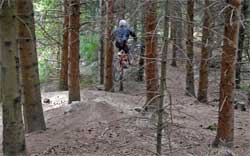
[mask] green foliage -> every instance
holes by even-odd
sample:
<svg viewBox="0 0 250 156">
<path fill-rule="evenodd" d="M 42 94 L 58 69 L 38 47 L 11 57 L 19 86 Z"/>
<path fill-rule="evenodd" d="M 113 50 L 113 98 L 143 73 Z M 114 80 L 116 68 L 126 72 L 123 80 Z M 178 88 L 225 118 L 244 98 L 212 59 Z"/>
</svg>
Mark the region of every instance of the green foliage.
<svg viewBox="0 0 250 156">
<path fill-rule="evenodd" d="M 37 11 L 42 11 L 50 9 L 55 9 L 55 5 L 56 7 L 57 5 L 59 2 L 60 1 L 50 0 L 37 0 L 33 3 L 34 5 L 34 9 Z"/>
<path fill-rule="evenodd" d="M 90 86 L 96 83 L 96 80 L 92 77 L 90 76 L 86 76 L 80 80 L 80 84 L 81 88 L 85 88 Z"/>
<path fill-rule="evenodd" d="M 86 62 L 87 63 L 91 63 L 95 61 L 97 61 L 98 57 L 98 45 L 99 39 L 98 34 L 87 34 L 85 35 L 81 35 L 80 38 L 80 54 L 81 58 L 83 58 Z"/>
<path fill-rule="evenodd" d="M 50 72 L 51 74 L 51 69 L 49 65 L 49 63 L 47 59 L 46 59 L 43 58 L 39 60 L 39 67 L 40 81 L 42 83 L 46 82 L 47 78 L 48 79 Z"/>
<path fill-rule="evenodd" d="M 36 32 L 37 50 L 39 60 L 39 64 L 40 78 L 41 82 L 45 82 L 52 73 L 58 74 L 57 70 L 58 68 L 59 54 L 58 52 L 62 50 L 63 30 L 64 32 L 63 25 L 63 1 L 51 0 L 33 0 L 35 15 Z M 80 35 L 80 56 L 84 59 L 87 64 L 97 61 L 98 53 L 97 55 L 99 38 L 97 33 L 93 33 L 94 30 L 90 32 L 88 28 L 86 28 L 86 31 L 82 31 Z M 81 8 L 81 21 L 95 21 L 96 19 L 97 12 L 99 1 L 95 0 L 93 1 L 86 1 L 89 3 L 85 6 L 84 4 Z"/>
<path fill-rule="evenodd" d="M 59 42 L 61 42 L 63 33 L 62 24 L 61 22 L 63 17 L 59 18 L 61 14 L 61 3 L 60 1 L 50 0 L 35 0 L 33 4 L 34 4 L 35 18 L 36 30 L 37 50 L 39 61 L 38 63 L 39 65 L 40 80 L 42 83 L 46 82 L 49 77 L 51 73 L 55 73 L 56 72 L 57 64 L 50 60 L 56 60 L 58 51 L 62 49 L 58 43 Z"/>
<path fill-rule="evenodd" d="M 249 92 L 250 90 L 250 85 L 248 83 L 244 83 L 244 81 L 240 86 L 240 90 L 243 91 Z"/>
</svg>

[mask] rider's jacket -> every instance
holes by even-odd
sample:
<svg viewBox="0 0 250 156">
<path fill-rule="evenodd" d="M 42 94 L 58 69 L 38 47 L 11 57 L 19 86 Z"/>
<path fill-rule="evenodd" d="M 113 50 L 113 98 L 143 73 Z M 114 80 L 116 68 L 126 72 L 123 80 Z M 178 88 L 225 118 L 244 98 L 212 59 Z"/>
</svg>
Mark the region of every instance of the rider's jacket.
<svg viewBox="0 0 250 156">
<path fill-rule="evenodd" d="M 112 32 L 112 36 L 113 40 L 117 41 L 115 42 L 123 43 L 123 42 L 128 40 L 130 35 L 135 38 L 136 38 L 136 35 L 134 31 L 133 31 L 129 28 L 125 26 L 121 26 L 119 27 Z"/>
</svg>

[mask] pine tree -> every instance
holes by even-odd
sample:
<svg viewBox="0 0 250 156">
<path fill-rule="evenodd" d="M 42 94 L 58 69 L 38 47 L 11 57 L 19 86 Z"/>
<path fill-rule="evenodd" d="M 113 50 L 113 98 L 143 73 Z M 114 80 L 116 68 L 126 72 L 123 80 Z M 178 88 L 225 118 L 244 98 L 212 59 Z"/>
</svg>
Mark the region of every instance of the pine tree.
<svg viewBox="0 0 250 156">
<path fill-rule="evenodd" d="M 236 78 L 235 82 L 236 84 L 236 88 L 238 89 L 240 88 L 241 76 L 241 70 L 243 54 L 245 50 L 245 48 L 246 42 L 245 44 L 246 37 L 245 37 L 247 32 L 246 30 L 249 24 L 245 21 L 249 18 L 249 6 L 250 1 L 248 0 L 243 0 L 242 3 L 242 9 L 241 7 L 242 13 L 242 21 L 244 21 L 243 24 L 240 25 L 239 35 L 238 48 L 237 56 L 236 73 Z"/>
<path fill-rule="evenodd" d="M 162 155 L 162 132 L 164 125 L 163 117 L 164 105 L 164 101 L 166 86 L 166 80 L 167 66 L 167 62 L 168 44 L 169 27 L 168 8 L 169 8 L 168 5 L 169 5 L 168 0 L 166 0 L 164 3 L 165 12 L 164 15 L 164 45 L 161 59 L 161 69 L 160 88 L 160 100 L 158 110 L 158 114 L 157 133 L 157 141 L 156 150 L 158 155 Z"/>
<path fill-rule="evenodd" d="M 69 103 L 71 103 L 73 101 L 80 101 L 80 84 L 79 63 L 79 57 L 80 59 L 79 53 L 79 49 L 80 43 L 79 39 L 80 19 L 80 0 L 70 0 L 69 3 L 69 50 L 69 58 L 68 81 L 69 99 Z"/>
<path fill-rule="evenodd" d="M 69 10 L 68 4 L 69 0 L 64 0 L 64 20 L 63 27 L 64 31 L 63 32 L 63 44 L 61 56 L 61 65 L 60 76 L 59 89 L 62 90 L 68 90 L 68 57 L 69 35 L 69 15 L 68 8 Z"/>
<path fill-rule="evenodd" d="M 221 64 L 221 69 L 220 92 L 219 113 L 217 133 L 215 140 L 213 144 L 216 148 L 219 144 L 220 145 L 231 147 L 233 146 L 234 134 L 234 110 L 233 103 L 234 101 L 233 94 L 235 86 L 235 75 L 236 59 L 236 55 L 238 47 L 238 40 L 240 12 L 241 0 L 227 0 L 227 4 L 233 7 L 227 7 L 225 10 L 225 17 L 224 42 Z"/>
<path fill-rule="evenodd" d="M 104 33 L 105 29 L 104 31 L 105 21 L 105 1 L 103 0 L 101 0 L 99 1 L 100 5 L 100 14 L 101 18 L 100 27 L 100 39 L 99 44 L 100 42 L 99 47 L 99 70 L 100 80 L 100 84 L 104 84 L 104 60 L 105 56 L 104 45 L 104 38 L 105 40 L 104 35 L 105 35 Z"/>
<path fill-rule="evenodd" d="M 203 22 L 202 42 L 202 44 L 201 59 L 199 75 L 200 76 L 198 90 L 198 100 L 205 103 L 207 102 L 207 98 L 208 82 L 208 76 L 209 60 L 208 62 L 209 56 L 209 52 L 210 48 L 209 47 L 210 45 L 209 40 L 212 23 L 212 19 L 210 15 L 210 9 L 209 7 L 211 3 L 210 0 L 205 0 L 205 8 Z"/>
<path fill-rule="evenodd" d="M 186 62 L 186 94 L 188 95 L 195 96 L 194 81 L 193 63 L 193 41 L 194 23 L 193 25 L 194 19 L 194 0 L 188 0 L 187 7 L 187 20 L 188 24 L 187 29 L 187 40 L 186 44 L 187 48 L 187 58 L 188 60 Z"/>
<path fill-rule="evenodd" d="M 25 139 L 21 108 L 21 95 L 19 79 L 19 59 L 17 49 L 17 45 L 16 38 L 17 40 L 16 19 L 17 21 L 16 12 L 16 0 L 11 0 L 9 1 L 3 1 L 3 3 L 0 14 L 0 22 L 1 28 L 0 26 L 1 50 L 2 64 L 1 68 L 2 90 L 3 97 L 2 101 L 3 105 L 2 107 L 3 111 L 3 152 L 4 156 L 22 156 L 26 155 Z"/>
<path fill-rule="evenodd" d="M 145 23 L 145 29 L 146 33 L 145 46 L 146 50 L 145 57 L 146 57 L 145 62 L 146 85 L 147 93 L 147 104 L 152 105 L 150 106 L 156 107 L 155 104 L 156 103 L 158 98 L 159 92 L 158 88 L 159 88 L 158 78 L 157 57 L 157 30 L 156 32 L 157 24 L 157 1 L 153 0 L 147 0 L 145 3 L 146 8 Z"/>
<path fill-rule="evenodd" d="M 23 21 L 18 23 L 18 47 L 20 58 L 20 64 L 22 91 L 24 114 L 25 126 L 26 132 L 32 132 L 38 130 L 44 130 L 46 129 L 41 100 L 40 84 L 39 80 L 38 63 L 36 47 L 36 40 L 35 31 L 34 16 L 32 0 L 18 0 L 16 3 L 18 17 Z"/>
<path fill-rule="evenodd" d="M 113 91 L 113 65 L 112 67 L 113 59 L 113 46 L 111 36 L 113 26 L 114 10 L 114 0 L 107 0 L 107 14 L 106 18 L 105 39 L 105 79 L 104 83 L 105 91 Z"/>
</svg>

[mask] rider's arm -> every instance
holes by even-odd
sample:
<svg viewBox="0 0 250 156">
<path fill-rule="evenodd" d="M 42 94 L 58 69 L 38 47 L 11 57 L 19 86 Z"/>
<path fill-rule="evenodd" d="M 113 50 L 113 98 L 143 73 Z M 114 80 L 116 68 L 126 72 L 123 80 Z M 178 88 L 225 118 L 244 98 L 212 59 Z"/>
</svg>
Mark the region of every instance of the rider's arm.
<svg viewBox="0 0 250 156">
<path fill-rule="evenodd" d="M 137 37 L 135 32 L 130 29 L 130 35 L 135 39 L 133 40 L 137 40 Z"/>
</svg>

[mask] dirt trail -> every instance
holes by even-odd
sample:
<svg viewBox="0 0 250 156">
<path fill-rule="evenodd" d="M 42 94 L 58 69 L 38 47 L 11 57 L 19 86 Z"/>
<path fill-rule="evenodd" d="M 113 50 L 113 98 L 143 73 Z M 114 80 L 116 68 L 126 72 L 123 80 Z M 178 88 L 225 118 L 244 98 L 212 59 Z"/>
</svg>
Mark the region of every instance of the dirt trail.
<svg viewBox="0 0 250 156">
<path fill-rule="evenodd" d="M 123 156 L 127 155 L 142 156 L 154 154 L 155 144 L 155 128 L 153 123 L 148 120 L 149 114 L 143 115 L 135 111 L 134 108 L 141 107 L 144 103 L 144 84 L 136 82 L 128 79 L 125 84 L 125 91 L 121 93 L 117 92 L 113 93 L 101 91 L 91 88 L 82 90 L 81 95 L 81 103 L 75 105 L 71 107 L 67 104 L 67 92 L 55 92 L 43 93 L 43 98 L 49 98 L 51 103 L 43 104 L 46 118 L 47 128 L 46 132 L 37 132 L 26 135 L 28 152 L 34 156 L 45 156 L 43 155 L 55 156 Z M 206 155 L 215 156 L 218 152 L 209 147 L 214 138 L 216 133 L 214 124 L 217 123 L 217 103 L 214 99 L 218 99 L 216 90 L 218 89 L 218 80 L 210 79 L 210 98 L 211 103 L 207 104 L 198 103 L 195 98 L 184 96 L 184 87 L 185 84 L 184 69 L 170 67 L 168 73 L 168 87 L 172 100 L 173 125 L 164 131 L 164 152 L 166 156 L 169 152 L 171 146 L 172 156 L 202 156 Z M 239 156 L 250 156 L 250 136 L 249 111 L 245 112 L 241 112 L 237 110 L 235 114 L 235 145 L 234 152 Z M 170 116 L 165 121 L 170 122 Z M 166 104 L 169 104 L 169 100 L 166 100 Z M 169 139 L 172 143 L 169 147 Z"/>
<path fill-rule="evenodd" d="M 45 133 L 33 134 L 27 137 L 31 152 L 38 155 L 92 155 L 100 156 L 111 155 L 152 155 L 155 148 L 155 127 L 148 119 L 148 115 L 144 116 L 134 110 L 135 107 L 141 107 L 144 103 L 145 87 L 143 83 L 139 83 L 128 78 L 125 83 L 125 90 L 121 94 L 120 92 L 110 93 L 93 89 L 86 89 L 82 91 L 82 103 L 80 107 L 69 113 L 64 113 L 67 108 L 67 92 L 46 93 L 42 96 L 52 99 L 52 103 L 44 107 L 49 109 L 46 113 L 48 129 Z M 171 131 L 164 130 L 164 148 L 166 155 L 169 151 L 168 137 L 170 134 L 171 146 L 174 156 L 192 155 L 197 156 L 209 155 L 208 152 L 212 156 L 216 155 L 217 151 L 212 149 L 210 145 L 214 138 L 216 133 L 214 129 L 217 122 L 217 104 L 216 99 L 218 99 L 218 86 L 219 80 L 215 74 L 210 80 L 209 100 L 212 101 L 207 105 L 199 103 L 193 98 L 184 95 L 185 77 L 184 78 L 185 70 L 182 68 L 175 68 L 169 67 L 167 85 L 172 98 L 173 110 L 173 119 L 174 125 L 170 128 Z M 249 146 L 250 136 L 247 132 L 250 130 L 249 119 L 249 112 L 244 112 L 236 111 L 235 118 L 235 153 L 239 156 L 250 156 Z M 41 146 L 36 146 L 39 141 Z M 40 141 L 36 140 L 41 137 Z M 46 140 L 51 137 L 50 141 Z M 168 99 L 165 103 L 169 103 Z M 50 109 L 57 107 L 56 109 Z"/>
</svg>

